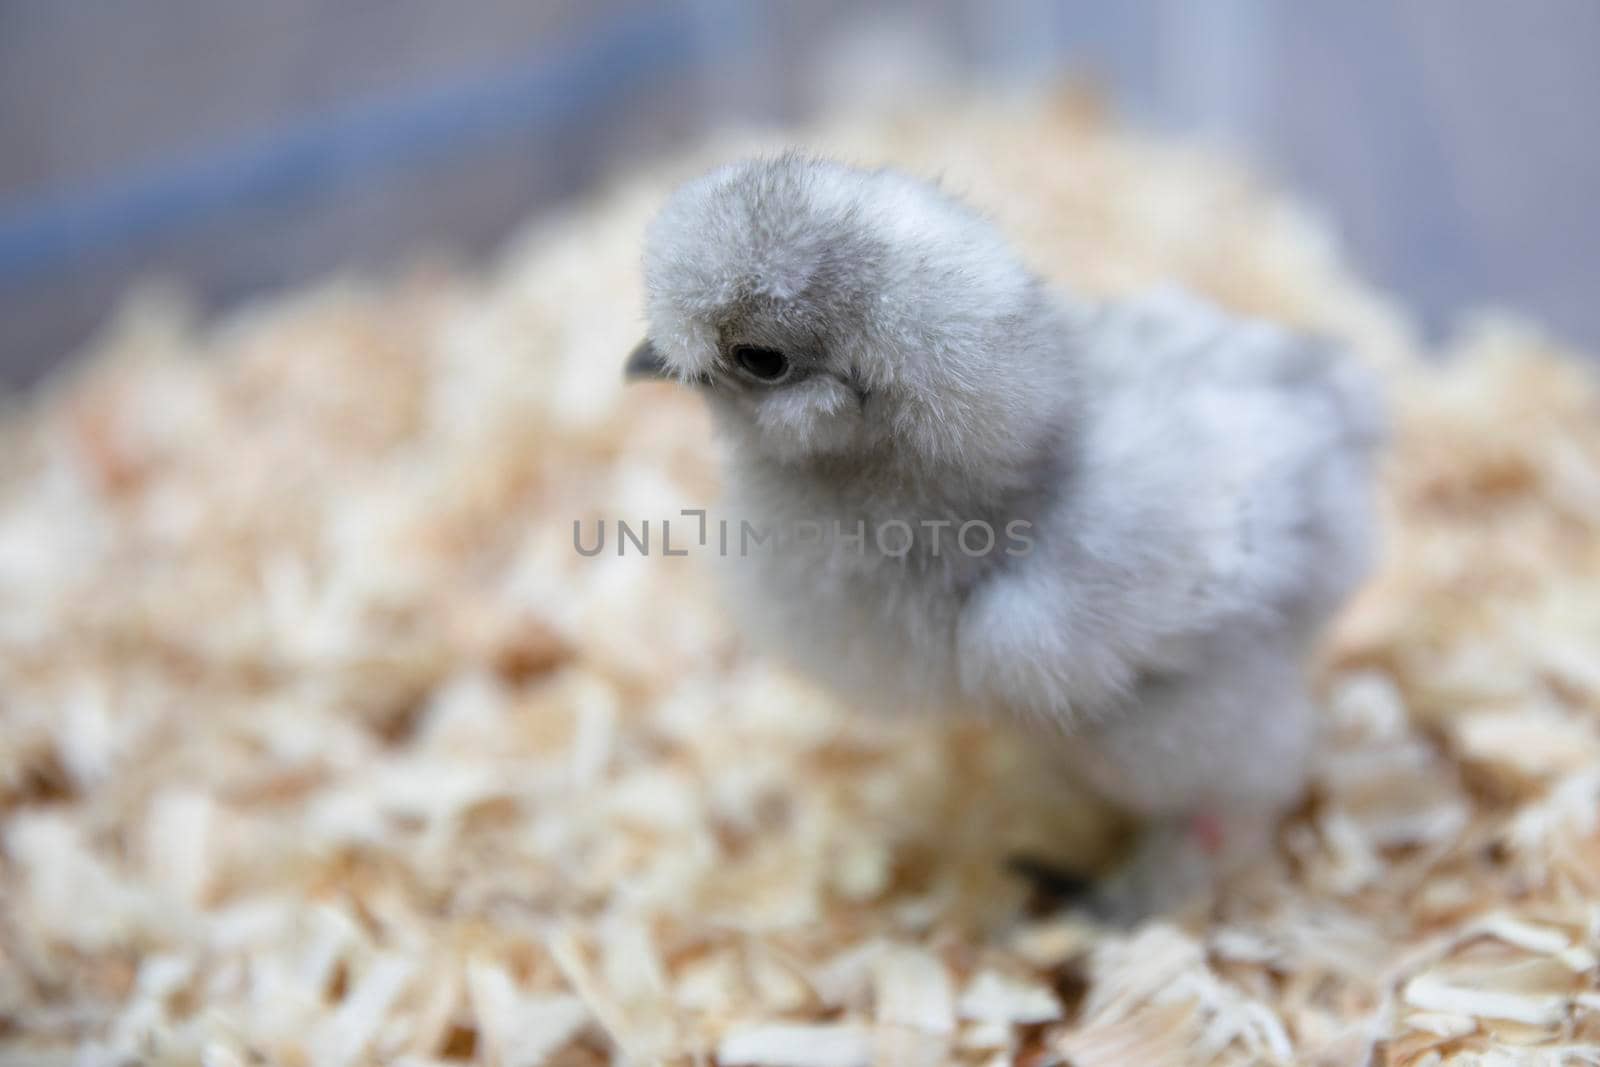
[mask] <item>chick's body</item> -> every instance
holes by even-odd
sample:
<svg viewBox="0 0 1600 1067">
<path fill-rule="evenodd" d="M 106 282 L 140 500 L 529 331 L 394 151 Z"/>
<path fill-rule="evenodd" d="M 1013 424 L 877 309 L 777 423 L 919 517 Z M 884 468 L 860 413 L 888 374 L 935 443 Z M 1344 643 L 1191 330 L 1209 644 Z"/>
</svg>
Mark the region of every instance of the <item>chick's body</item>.
<svg viewBox="0 0 1600 1067">
<path fill-rule="evenodd" d="M 1371 383 L 1338 349 L 1262 323 L 1240 321 L 1172 290 L 1095 309 L 1046 288 L 1020 266 L 985 222 L 933 189 L 897 175 L 792 158 L 734 166 L 678 193 L 653 228 L 646 253 L 654 366 L 702 385 L 725 434 L 729 511 L 778 536 L 776 545 L 733 555 L 734 605 L 765 644 L 863 706 L 1008 713 L 1062 736 L 1065 764 L 1114 802 L 1175 826 L 1199 811 L 1259 830 L 1301 790 L 1312 725 L 1301 662 L 1320 628 L 1366 571 L 1370 531 L 1368 486 L 1381 415 Z M 1161 880 L 1176 862 L 1163 846 L 1138 878 Z"/>
</svg>

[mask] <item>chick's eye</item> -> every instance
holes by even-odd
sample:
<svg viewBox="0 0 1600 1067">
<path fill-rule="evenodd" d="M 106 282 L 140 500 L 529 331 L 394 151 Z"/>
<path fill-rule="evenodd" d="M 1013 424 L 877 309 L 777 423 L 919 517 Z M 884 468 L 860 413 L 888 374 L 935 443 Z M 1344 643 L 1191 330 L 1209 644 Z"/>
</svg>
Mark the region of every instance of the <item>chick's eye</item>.
<svg viewBox="0 0 1600 1067">
<path fill-rule="evenodd" d="M 789 361 L 783 353 L 775 349 L 755 346 L 741 345 L 733 348 L 731 356 L 735 364 L 744 372 L 754 378 L 764 382 L 777 382 L 786 376 L 789 370 Z"/>
</svg>

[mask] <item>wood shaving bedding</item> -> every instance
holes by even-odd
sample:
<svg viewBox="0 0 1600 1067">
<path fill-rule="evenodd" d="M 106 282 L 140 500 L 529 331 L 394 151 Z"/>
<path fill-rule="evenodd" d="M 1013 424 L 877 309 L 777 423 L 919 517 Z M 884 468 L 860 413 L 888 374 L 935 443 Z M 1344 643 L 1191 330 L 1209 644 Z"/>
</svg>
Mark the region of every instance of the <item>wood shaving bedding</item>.
<svg viewBox="0 0 1600 1067">
<path fill-rule="evenodd" d="M 852 714 L 750 652 L 725 624 L 699 558 L 580 557 L 571 544 L 574 519 L 666 517 L 713 500 L 716 479 L 704 418 L 692 399 L 661 387 L 622 388 L 618 367 L 639 330 L 638 237 L 648 214 L 677 179 L 768 139 L 730 139 L 535 223 L 482 275 L 431 267 L 390 282 L 342 280 L 201 324 L 167 293 L 135 299 L 83 367 L 5 417 L 0 465 L 0 1062 L 104 1064 L 755 1064 L 830 1067 L 864 1064 L 1574 1064 L 1600 1061 L 1600 392 L 1588 368 L 1525 325 L 1479 321 L 1440 360 L 1425 359 L 1405 317 L 1346 271 L 1325 228 L 1223 159 L 1119 131 L 1078 96 L 1021 107 L 970 104 L 786 138 L 934 173 L 990 211 L 1042 272 L 1096 294 L 1176 279 L 1234 308 L 1342 337 L 1388 376 L 1396 427 L 1385 475 L 1386 563 L 1329 641 L 1321 671 L 1327 726 L 1312 798 L 1283 828 L 1278 850 L 1208 903 L 1125 932 L 1035 910 L 1005 861 L 1020 851 L 1082 865 L 1104 858 L 1119 829 L 1003 726 Z"/>
</svg>

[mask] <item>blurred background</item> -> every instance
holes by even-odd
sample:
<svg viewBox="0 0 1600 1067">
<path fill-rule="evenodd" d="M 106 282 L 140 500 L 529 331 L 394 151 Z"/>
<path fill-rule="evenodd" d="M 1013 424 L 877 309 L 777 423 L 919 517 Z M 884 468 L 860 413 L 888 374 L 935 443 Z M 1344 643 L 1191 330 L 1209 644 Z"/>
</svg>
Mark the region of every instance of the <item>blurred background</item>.
<svg viewBox="0 0 1600 1067">
<path fill-rule="evenodd" d="M 1435 334 L 1464 309 L 1488 304 L 1521 310 L 1590 350 L 1600 349 L 1600 10 L 1598 0 L 1357 0 L 1296 4 L 1259 0 L 1160 0 L 1097 4 L 1044 0 L 882 0 L 878 2 L 743 0 L 472 0 L 128 0 L 115 4 L 0 0 L 0 387 L 34 381 L 85 341 L 134 279 L 177 279 L 215 309 L 347 268 L 387 270 L 435 249 L 470 257 L 491 250 L 527 215 L 583 192 L 610 169 L 667 150 L 721 124 L 787 121 L 854 108 L 879 108 L 955 86 L 1018 92 L 1071 78 L 1099 86 L 1114 109 L 1153 129 L 1215 141 L 1244 155 L 1326 213 L 1361 270 L 1399 295 Z"/>
</svg>

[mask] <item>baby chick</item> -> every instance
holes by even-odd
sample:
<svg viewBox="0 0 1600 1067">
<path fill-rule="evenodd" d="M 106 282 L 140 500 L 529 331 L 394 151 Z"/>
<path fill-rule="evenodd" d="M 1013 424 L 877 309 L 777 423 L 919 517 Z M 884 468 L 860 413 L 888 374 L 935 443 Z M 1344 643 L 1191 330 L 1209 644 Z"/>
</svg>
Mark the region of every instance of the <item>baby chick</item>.
<svg viewBox="0 0 1600 1067">
<path fill-rule="evenodd" d="M 728 510 L 774 540 L 763 547 L 733 546 L 734 605 L 763 644 L 862 706 L 1007 713 L 1061 736 L 1064 767 L 1148 824 L 1129 864 L 1098 886 L 1089 904 L 1110 918 L 1129 919 L 1171 906 L 1208 884 L 1219 865 L 1265 847 L 1277 818 L 1302 792 L 1314 726 L 1302 664 L 1320 628 L 1367 571 L 1372 521 L 1368 489 L 1382 421 L 1376 391 L 1359 367 L 1332 346 L 1227 315 L 1174 291 L 1097 307 L 1048 287 L 1023 265 L 991 224 L 934 186 L 899 174 L 792 155 L 728 165 L 677 190 L 648 229 L 644 252 L 649 334 L 627 363 L 628 376 L 672 378 L 704 393 L 726 449 Z"/>
</svg>

